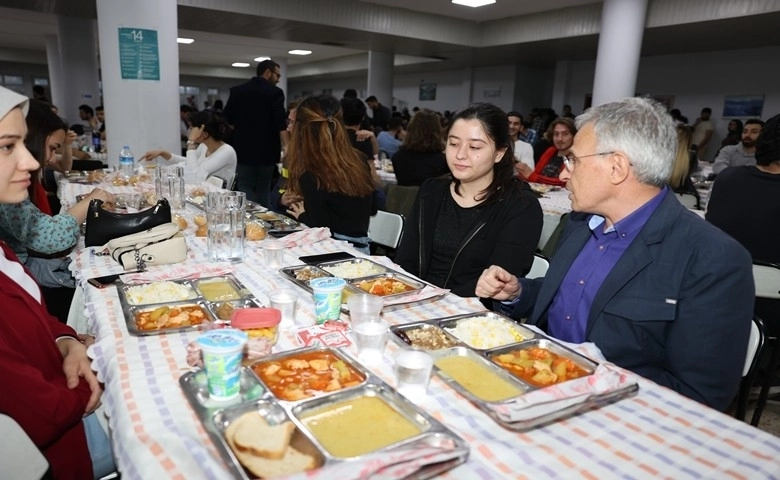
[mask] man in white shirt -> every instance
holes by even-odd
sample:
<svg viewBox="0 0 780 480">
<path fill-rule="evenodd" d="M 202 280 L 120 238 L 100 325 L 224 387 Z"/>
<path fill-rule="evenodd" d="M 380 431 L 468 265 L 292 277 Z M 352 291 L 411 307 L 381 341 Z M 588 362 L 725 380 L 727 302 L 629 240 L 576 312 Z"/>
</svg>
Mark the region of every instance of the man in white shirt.
<svg viewBox="0 0 780 480">
<path fill-rule="evenodd" d="M 710 120 L 711 114 L 711 109 L 707 107 L 702 109 L 700 116 L 695 122 L 693 126 L 694 130 L 692 140 L 692 144 L 696 146 L 699 160 L 706 161 L 707 157 L 706 156 L 708 145 L 714 131 L 714 123 Z"/>
<path fill-rule="evenodd" d="M 514 143 L 514 154 L 516 162 L 525 164 L 533 170 L 535 166 L 532 146 L 524 141 L 519 139 L 518 136 L 520 132 L 523 120 L 522 116 L 519 112 L 511 111 L 507 115 L 509 126 L 509 131 L 511 138 Z"/>
<path fill-rule="evenodd" d="M 755 155 L 757 139 L 765 123 L 758 119 L 750 119 L 745 122 L 742 134 L 742 139 L 740 144 L 727 146 L 723 147 L 713 161 L 713 173 L 718 174 L 728 167 L 748 165 L 756 165 Z"/>
</svg>

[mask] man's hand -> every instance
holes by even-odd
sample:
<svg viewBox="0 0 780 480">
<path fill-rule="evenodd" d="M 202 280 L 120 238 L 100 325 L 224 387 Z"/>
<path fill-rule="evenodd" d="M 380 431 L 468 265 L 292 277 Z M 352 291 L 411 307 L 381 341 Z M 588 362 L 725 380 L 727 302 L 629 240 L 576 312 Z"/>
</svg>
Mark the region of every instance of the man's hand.
<svg viewBox="0 0 780 480">
<path fill-rule="evenodd" d="M 485 298 L 491 298 L 498 301 L 511 300 L 518 298 L 521 292 L 521 287 L 517 278 L 504 269 L 498 266 L 493 265 L 483 271 L 478 281 L 476 287 L 475 292 L 478 297 Z"/>
<path fill-rule="evenodd" d="M 369 130 L 357 130 L 356 133 L 356 137 L 357 141 L 363 141 L 368 140 L 375 136 L 374 132 Z"/>
<path fill-rule="evenodd" d="M 92 393 L 85 409 L 84 416 L 92 413 L 99 405 L 100 397 L 102 393 L 102 389 L 96 376 L 91 368 L 91 363 L 86 353 L 86 346 L 78 340 L 73 338 L 65 338 L 57 341 L 57 345 L 63 356 L 63 371 L 66 377 L 67 385 L 68 389 L 73 389 L 77 387 L 82 378 L 87 382 Z"/>
<path fill-rule="evenodd" d="M 515 171 L 519 174 L 524 178 L 529 178 L 531 174 L 532 174 L 534 170 L 529 166 L 526 164 L 521 162 L 517 162 L 516 164 L 515 162 Z"/>
</svg>

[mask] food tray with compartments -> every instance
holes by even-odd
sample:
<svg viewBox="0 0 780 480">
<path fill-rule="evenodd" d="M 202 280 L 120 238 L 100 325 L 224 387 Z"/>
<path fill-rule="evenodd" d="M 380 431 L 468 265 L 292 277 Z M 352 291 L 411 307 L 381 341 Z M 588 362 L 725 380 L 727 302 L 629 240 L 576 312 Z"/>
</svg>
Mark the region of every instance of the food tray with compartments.
<svg viewBox="0 0 780 480">
<path fill-rule="evenodd" d="M 435 319 L 390 327 L 394 340 L 406 348 L 418 348 L 427 350 L 434 356 L 434 374 L 505 428 L 518 431 L 525 431 L 591 408 L 636 394 L 637 386 L 633 384 L 618 391 L 590 397 L 587 401 L 566 407 L 533 419 L 519 422 L 508 422 L 499 417 L 493 406 L 512 401 L 523 394 L 545 387 L 593 374 L 598 366 L 595 362 L 554 341 L 495 312 L 482 312 Z M 488 333 L 491 329 L 504 329 L 509 327 L 513 330 L 509 335 L 492 335 Z M 474 318 L 479 320 L 461 333 L 457 326 Z M 467 338 L 464 332 L 482 336 L 482 338 Z"/>
<path fill-rule="evenodd" d="M 457 455 L 443 462 L 426 465 L 406 478 L 415 479 L 431 478 L 466 461 L 468 456 L 468 445 L 451 430 L 408 400 L 346 353 L 329 347 L 308 347 L 276 354 L 257 361 L 242 370 L 241 389 L 238 397 L 221 405 L 209 399 L 205 376 L 202 371 L 190 372 L 180 377 L 180 386 L 235 478 L 250 479 L 256 476 L 241 463 L 242 454 L 236 451 L 228 438 L 231 425 L 244 415 L 257 413 L 271 426 L 290 421 L 295 426 L 288 446 L 310 457 L 315 469 L 346 463 L 356 464 L 375 452 L 390 453 L 397 449 L 446 446 L 455 450 Z M 340 379 L 347 371 L 351 380 L 340 388 L 321 386 L 302 398 L 286 396 L 269 378 L 285 369 L 304 371 L 308 368 L 319 369 L 323 376 L 333 380 L 335 372 Z M 375 428 L 365 427 L 377 418 L 383 419 Z M 317 361 L 329 362 L 326 368 Z"/>
<path fill-rule="evenodd" d="M 234 309 L 263 307 L 263 305 L 233 274 L 223 276 L 203 278 L 161 281 L 133 284 L 124 284 L 120 282 L 116 284 L 119 293 L 120 303 L 129 333 L 136 336 L 144 336 L 201 329 L 212 323 L 227 323 Z"/>
</svg>

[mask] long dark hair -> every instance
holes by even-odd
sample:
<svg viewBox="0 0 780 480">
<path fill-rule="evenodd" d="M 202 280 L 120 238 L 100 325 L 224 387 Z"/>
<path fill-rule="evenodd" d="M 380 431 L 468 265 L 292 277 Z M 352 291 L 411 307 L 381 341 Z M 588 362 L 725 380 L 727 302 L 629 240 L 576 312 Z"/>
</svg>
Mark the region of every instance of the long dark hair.
<svg viewBox="0 0 780 480">
<path fill-rule="evenodd" d="M 47 150 L 47 138 L 59 130 L 68 131 L 68 127 L 64 121 L 52 111 L 50 104 L 39 100 L 31 99 L 29 103 L 29 109 L 26 118 L 26 123 L 28 131 L 24 141 L 25 145 L 32 155 L 39 163 L 39 167 L 36 171 L 31 173 L 31 184 L 28 190 L 30 199 L 34 204 L 38 205 L 39 200 L 36 187 L 40 182 L 40 172 L 46 162 Z M 64 148 L 71 148 L 67 144 Z"/>
<path fill-rule="evenodd" d="M 374 190 L 374 183 L 368 166 L 358 151 L 352 147 L 344 124 L 341 103 L 331 95 L 324 94 L 305 98 L 296 109 L 296 118 L 291 134 L 287 155 L 290 160 L 290 184 L 294 191 L 300 192 L 300 178 L 307 171 L 316 177 L 319 188 L 328 192 L 334 192 L 354 197 L 362 197 L 372 194 Z"/>
<path fill-rule="evenodd" d="M 404 149 L 417 152 L 443 152 L 445 144 L 440 119 L 436 113 L 426 109 L 423 109 L 416 113 L 409 123 L 407 129 L 407 133 L 402 145 Z"/>
<path fill-rule="evenodd" d="M 480 122 L 488 137 L 495 143 L 495 150 L 506 149 L 502 158 L 493 165 L 493 179 L 489 186 L 475 199 L 487 203 L 496 200 L 502 188 L 508 188 L 514 185 L 514 159 L 513 144 L 509 132 L 507 115 L 501 108 L 489 103 L 475 103 L 456 113 L 450 123 L 450 128 L 458 120 L 470 120 L 475 119 Z M 455 185 L 455 192 L 459 194 L 460 180 L 453 178 Z"/>
</svg>

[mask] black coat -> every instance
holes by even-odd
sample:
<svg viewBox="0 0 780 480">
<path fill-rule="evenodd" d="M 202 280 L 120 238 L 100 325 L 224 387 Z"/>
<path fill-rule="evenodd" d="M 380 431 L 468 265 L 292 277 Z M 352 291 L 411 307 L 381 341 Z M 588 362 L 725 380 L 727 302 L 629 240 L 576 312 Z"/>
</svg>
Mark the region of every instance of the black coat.
<svg viewBox="0 0 780 480">
<path fill-rule="evenodd" d="M 280 162 L 281 143 L 280 132 L 286 129 L 286 119 L 285 100 L 283 91 L 263 78 L 254 77 L 248 81 L 230 89 L 230 96 L 224 110 L 225 119 L 233 126 L 232 145 L 236 152 L 238 164 L 258 166 L 268 166 Z"/>
</svg>

